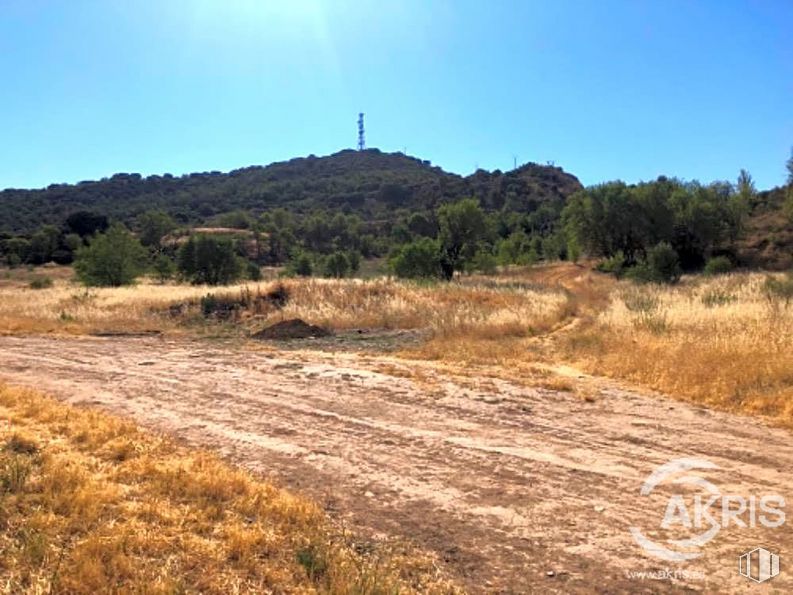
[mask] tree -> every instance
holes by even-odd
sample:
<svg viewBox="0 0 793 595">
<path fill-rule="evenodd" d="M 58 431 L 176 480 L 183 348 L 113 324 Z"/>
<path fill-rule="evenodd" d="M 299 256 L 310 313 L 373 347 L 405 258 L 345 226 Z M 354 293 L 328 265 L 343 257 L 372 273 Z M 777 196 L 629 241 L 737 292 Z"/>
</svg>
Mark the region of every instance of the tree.
<svg viewBox="0 0 793 595">
<path fill-rule="evenodd" d="M 681 270 L 677 254 L 670 244 L 663 242 L 649 249 L 646 260 L 641 262 L 627 273 L 629 277 L 637 281 L 643 282 L 666 283 L 676 283 L 679 279 L 681 275 Z"/>
<path fill-rule="evenodd" d="M 791 155 L 786 164 L 786 168 L 788 173 L 787 178 L 787 182 L 788 186 L 787 191 L 787 195 L 783 207 L 789 218 L 793 223 L 793 149 L 791 149 Z"/>
<path fill-rule="evenodd" d="M 437 241 L 429 238 L 421 238 L 413 242 L 401 246 L 391 259 L 390 266 L 396 276 L 402 278 L 436 278 L 441 276 L 440 253 L 440 246 Z"/>
<path fill-rule="evenodd" d="M 346 254 L 342 252 L 334 252 L 325 259 L 324 266 L 324 273 L 326 277 L 342 278 L 347 276 L 350 268 L 349 261 Z"/>
<path fill-rule="evenodd" d="M 478 250 L 479 244 L 486 237 L 487 227 L 485 215 L 476 199 L 470 198 L 443 205 L 438 209 L 439 235 L 441 254 L 440 265 L 443 278 L 451 280 L 455 271 L 464 270 L 466 262 L 471 260 Z"/>
<path fill-rule="evenodd" d="M 67 232 L 77 234 L 84 238 L 92 236 L 95 234 L 105 232 L 109 226 L 108 217 L 89 211 L 78 211 L 68 216 L 65 222 L 65 227 Z"/>
<path fill-rule="evenodd" d="M 193 284 L 223 285 L 231 283 L 240 277 L 242 273 L 241 259 L 236 254 L 233 243 L 230 239 L 204 235 L 191 236 L 181 248 L 178 255 L 178 268 L 181 274 Z"/>
<path fill-rule="evenodd" d="M 134 283 L 135 279 L 145 270 L 146 262 L 146 251 L 137 239 L 129 233 L 123 225 L 117 223 L 110 226 L 105 233 L 95 236 L 88 245 L 78 249 L 75 260 L 75 271 L 81 282 L 90 286 L 111 286 L 115 287 Z"/>
<path fill-rule="evenodd" d="M 50 261 L 59 244 L 60 236 L 60 231 L 55 226 L 49 225 L 44 225 L 31 237 L 30 243 L 29 256 L 29 261 L 33 264 L 43 264 Z"/>
<path fill-rule="evenodd" d="M 661 242 L 650 250 L 647 256 L 647 264 L 660 281 L 670 283 L 675 283 L 680 279 L 681 271 L 678 256 L 672 246 L 665 242 Z"/>
<path fill-rule="evenodd" d="M 155 276 L 160 283 L 163 283 L 171 279 L 176 274 L 176 266 L 173 260 L 165 254 L 161 253 L 156 255 L 152 264 L 152 269 L 155 274 Z"/>
<path fill-rule="evenodd" d="M 15 267 L 22 263 L 27 261 L 30 250 L 30 243 L 27 239 L 19 237 L 14 237 L 4 241 L 4 250 L 6 254 L 6 261 L 10 267 Z"/>
<path fill-rule="evenodd" d="M 422 213 L 413 213 L 407 221 L 407 227 L 410 232 L 411 233 L 417 236 L 430 237 L 435 237 L 438 231 L 437 225 Z"/>
<path fill-rule="evenodd" d="M 141 243 L 145 246 L 155 248 L 160 247 L 162 238 L 172 231 L 176 228 L 176 224 L 172 217 L 163 211 L 159 210 L 152 210 L 144 213 L 138 217 L 138 223 L 140 230 L 139 236 Z"/>
<path fill-rule="evenodd" d="M 313 272 L 313 264 L 310 256 L 304 252 L 299 252 L 292 258 L 287 267 L 287 273 L 295 276 L 308 277 L 312 276 Z"/>
</svg>

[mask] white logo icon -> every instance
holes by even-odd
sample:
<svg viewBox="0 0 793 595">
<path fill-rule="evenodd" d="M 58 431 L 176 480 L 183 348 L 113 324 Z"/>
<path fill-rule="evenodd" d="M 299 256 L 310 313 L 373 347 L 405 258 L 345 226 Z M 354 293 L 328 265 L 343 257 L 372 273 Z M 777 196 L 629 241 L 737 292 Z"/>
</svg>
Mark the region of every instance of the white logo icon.
<svg viewBox="0 0 793 595">
<path fill-rule="evenodd" d="M 660 527 L 665 533 L 683 528 L 690 534 L 682 539 L 667 539 L 663 542 L 652 540 L 638 527 L 631 527 L 630 531 L 634 539 L 648 554 L 667 561 L 680 562 L 697 558 L 702 555 L 701 548 L 717 536 L 721 529 L 730 526 L 754 528 L 758 525 L 774 528 L 783 525 L 785 521 L 785 499 L 779 495 L 753 496 L 746 497 L 733 494 L 722 494 L 719 487 L 690 471 L 695 470 L 714 470 L 719 468 L 707 460 L 691 458 L 682 458 L 673 460 L 656 468 L 643 484 L 640 492 L 641 496 L 648 496 L 662 483 L 698 489 L 699 493 L 687 498 L 682 494 L 674 494 L 669 497 Z"/>
<path fill-rule="evenodd" d="M 780 571 L 780 561 L 779 556 L 763 548 L 757 548 L 744 554 L 739 557 L 739 572 L 743 576 L 758 583 L 764 582 L 778 575 Z"/>
</svg>

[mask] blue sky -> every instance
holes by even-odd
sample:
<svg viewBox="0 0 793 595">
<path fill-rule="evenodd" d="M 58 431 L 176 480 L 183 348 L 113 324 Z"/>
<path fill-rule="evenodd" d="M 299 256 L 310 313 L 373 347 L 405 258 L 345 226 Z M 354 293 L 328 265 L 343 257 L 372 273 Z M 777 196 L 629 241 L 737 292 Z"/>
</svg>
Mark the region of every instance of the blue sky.
<svg viewBox="0 0 793 595">
<path fill-rule="evenodd" d="M 456 173 L 469 174 L 477 167 L 511 169 L 514 155 L 520 163 L 553 161 L 589 184 L 617 178 L 632 182 L 664 174 L 705 181 L 735 178 L 741 167 L 749 169 L 761 189 L 782 183 L 793 134 L 793 3 L 789 0 L 629 0 L 479 1 L 215 0 L 0 0 L 0 188 L 41 186 L 104 177 L 116 172 L 169 173 L 231 169 L 312 154 L 323 155 L 356 145 L 356 114 L 365 111 L 368 145 L 387 151 L 403 150 Z"/>
</svg>

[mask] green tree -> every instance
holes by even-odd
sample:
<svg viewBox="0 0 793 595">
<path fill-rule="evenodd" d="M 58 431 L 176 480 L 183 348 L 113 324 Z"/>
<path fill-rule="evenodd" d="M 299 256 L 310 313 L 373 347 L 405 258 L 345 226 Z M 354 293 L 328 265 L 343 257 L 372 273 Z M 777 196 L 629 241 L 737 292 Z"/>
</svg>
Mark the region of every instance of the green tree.
<svg viewBox="0 0 793 595">
<path fill-rule="evenodd" d="M 174 277 L 176 273 L 176 266 L 173 260 L 165 254 L 161 253 L 155 256 L 152 265 L 152 269 L 156 278 L 160 283 L 164 283 Z"/>
<path fill-rule="evenodd" d="M 287 273 L 291 275 L 303 277 L 311 277 L 313 273 L 313 265 L 311 257 L 304 252 L 299 252 L 294 255 L 287 266 Z"/>
<path fill-rule="evenodd" d="M 345 253 L 337 251 L 331 254 L 325 259 L 323 269 L 324 275 L 328 277 L 341 278 L 345 277 L 348 274 L 350 267 L 349 261 Z"/>
<path fill-rule="evenodd" d="M 95 236 L 88 245 L 78 249 L 75 259 L 75 271 L 81 282 L 90 286 L 111 286 L 115 287 L 134 283 L 135 279 L 146 269 L 146 250 L 135 237 L 130 234 L 123 225 L 117 223 L 110 226 L 105 233 Z"/>
<path fill-rule="evenodd" d="M 144 213 L 138 217 L 138 225 L 140 230 L 139 239 L 144 246 L 155 248 L 160 247 L 162 238 L 172 231 L 176 228 L 176 223 L 171 216 L 161 210 L 152 210 Z"/>
<path fill-rule="evenodd" d="M 30 243 L 27 239 L 19 237 L 14 237 L 4 241 L 4 250 L 6 254 L 6 260 L 8 265 L 12 267 L 17 266 L 22 263 L 27 261 L 30 250 Z"/>
<path fill-rule="evenodd" d="M 66 234 L 63 238 L 63 244 L 66 248 L 72 252 L 76 252 L 78 249 L 84 245 L 83 239 L 79 235 L 75 233 Z"/>
<path fill-rule="evenodd" d="M 429 238 L 421 238 L 413 242 L 401 246 L 390 260 L 390 268 L 398 278 L 437 278 L 441 276 L 440 253 L 440 246 L 437 241 Z"/>
<path fill-rule="evenodd" d="M 34 264 L 43 264 L 52 260 L 53 254 L 58 248 L 60 240 L 60 231 L 55 226 L 49 225 L 44 225 L 31 237 L 30 243 L 29 256 L 29 261 Z"/>
<path fill-rule="evenodd" d="M 496 273 L 498 264 L 497 258 L 487 246 L 483 246 L 479 251 L 477 251 L 470 263 L 469 268 L 472 271 L 476 271 L 488 275 Z"/>
<path fill-rule="evenodd" d="M 178 256 L 178 267 L 181 274 L 193 284 L 224 285 L 238 280 L 242 273 L 241 259 L 236 254 L 233 242 L 229 239 L 207 235 L 190 236 L 186 243 L 181 247 Z"/>
<path fill-rule="evenodd" d="M 470 261 L 477 252 L 480 242 L 485 239 L 488 229 L 485 215 L 476 199 L 471 198 L 443 205 L 438 209 L 439 233 L 438 237 L 441 249 L 441 259 L 440 263 L 442 275 L 446 280 L 451 280 L 455 271 L 464 270 L 466 263 Z"/>
<path fill-rule="evenodd" d="M 109 226 L 108 217 L 89 211 L 77 211 L 68 216 L 65 222 L 65 226 L 67 233 L 74 233 L 83 238 L 87 238 L 99 233 L 105 232 Z"/>
<path fill-rule="evenodd" d="M 681 275 L 681 270 L 677 253 L 669 243 L 662 242 L 652 248 L 648 251 L 646 259 L 630 270 L 627 275 L 634 280 L 644 282 L 667 283 L 676 283 L 679 279 Z"/>
</svg>

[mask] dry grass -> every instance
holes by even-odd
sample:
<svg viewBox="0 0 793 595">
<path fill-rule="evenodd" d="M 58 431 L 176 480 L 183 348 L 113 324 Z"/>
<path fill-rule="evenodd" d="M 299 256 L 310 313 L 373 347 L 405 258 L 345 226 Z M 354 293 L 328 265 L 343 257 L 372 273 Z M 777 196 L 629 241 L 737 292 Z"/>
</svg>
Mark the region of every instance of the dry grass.
<svg viewBox="0 0 793 595">
<path fill-rule="evenodd" d="M 158 284 L 145 280 L 135 286 L 115 288 L 86 288 L 71 280 L 71 270 L 67 267 L 42 268 L 35 272 L 17 271 L 0 283 L 0 333 L 56 333 L 79 334 L 101 331 L 177 330 L 177 322 L 162 313 L 170 304 L 198 299 L 213 290 L 205 286 Z M 28 284 L 30 278 L 46 276 L 53 278 L 53 286 L 42 289 L 31 289 Z M 238 292 L 244 285 L 233 288 Z"/>
<path fill-rule="evenodd" d="M 594 324 L 570 334 L 565 341 L 565 356 L 590 372 L 628 379 L 658 389 L 671 395 L 730 410 L 769 415 L 788 423 L 793 423 L 793 304 L 786 306 L 779 300 L 768 299 L 763 290 L 766 275 L 741 273 L 709 279 L 688 277 L 679 286 L 671 288 L 638 287 L 622 282 L 613 293 L 610 305 L 600 315 Z"/>
<path fill-rule="evenodd" d="M 402 357 L 443 362 L 469 370 L 481 365 L 513 378 L 533 375 L 533 362 L 570 362 L 594 373 L 627 379 L 691 400 L 736 411 L 767 414 L 793 423 L 793 305 L 769 302 L 762 293 L 765 275 L 741 273 L 710 279 L 692 277 L 673 288 L 639 287 L 601 275 L 581 266 L 562 264 L 527 268 L 511 268 L 494 277 L 468 276 L 450 284 L 421 284 L 384 279 L 360 280 L 291 279 L 283 282 L 290 296 L 284 309 L 252 307 L 256 297 L 276 287 L 274 282 L 218 288 L 142 283 L 135 287 L 85 291 L 59 272 L 52 288 L 29 289 L 27 279 L 0 282 L 0 332 L 69 332 L 163 330 L 177 333 L 216 328 L 243 335 L 283 319 L 296 318 L 337 330 L 368 328 L 428 330 L 426 342 L 401 352 Z M 233 324 L 217 325 L 201 317 L 199 300 L 208 293 L 244 305 L 234 313 Z M 167 314 L 174 303 L 184 306 L 177 317 Z"/>
<path fill-rule="evenodd" d="M 0 285 L 0 333 L 59 332 L 76 334 L 99 331 L 177 330 L 186 317 L 175 318 L 168 315 L 170 305 L 181 304 L 188 306 L 188 313 L 200 317 L 199 299 L 211 293 L 219 298 L 242 302 L 244 307 L 237 320 L 246 329 L 259 328 L 285 318 L 297 318 L 336 330 L 360 328 L 407 329 L 430 329 L 434 336 L 448 341 L 473 337 L 493 341 L 508 337 L 528 336 L 550 327 L 564 314 L 568 299 L 562 291 L 543 287 L 487 283 L 470 279 L 464 284 L 419 284 L 385 279 L 353 280 L 293 279 L 282 282 L 291 296 L 282 311 L 274 308 L 252 309 L 256 297 L 273 289 L 277 283 L 252 283 L 220 288 L 174 284 L 160 285 L 145 281 L 131 287 L 86 289 L 65 278 L 60 278 L 49 288 L 33 290 L 21 283 Z"/>
<path fill-rule="evenodd" d="M 361 544 L 334 528 L 316 505 L 230 467 L 211 455 L 183 449 L 166 440 L 142 433 L 134 425 L 95 411 L 76 409 L 29 391 L 0 386 L 0 560 L 0 589 L 8 593 L 185 593 L 339 593 L 452 592 L 452 587 L 439 577 L 432 561 L 406 548 L 375 543 Z"/>
</svg>

